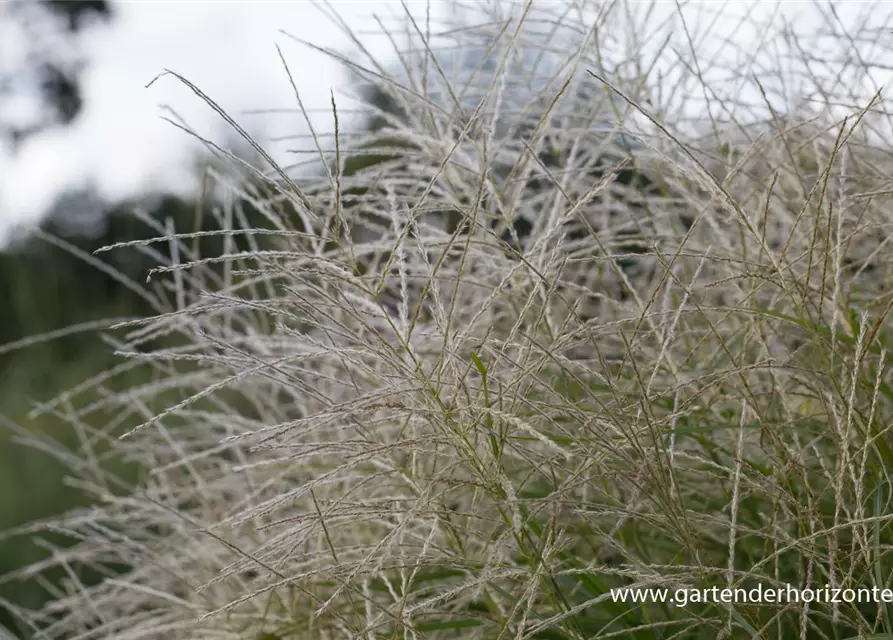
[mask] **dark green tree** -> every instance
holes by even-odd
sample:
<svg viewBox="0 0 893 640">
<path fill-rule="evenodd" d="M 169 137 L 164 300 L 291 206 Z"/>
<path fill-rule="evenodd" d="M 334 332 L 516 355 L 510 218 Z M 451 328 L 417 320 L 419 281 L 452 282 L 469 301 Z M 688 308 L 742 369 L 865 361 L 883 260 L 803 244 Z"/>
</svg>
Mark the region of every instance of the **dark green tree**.
<svg viewBox="0 0 893 640">
<path fill-rule="evenodd" d="M 49 127 L 71 124 L 82 110 L 83 102 L 80 87 L 80 77 L 86 63 L 78 48 L 82 32 L 94 21 L 109 21 L 113 15 L 112 4 L 105 0 L 7 0 L 0 4 L 0 33 L 6 33 L 8 42 L 21 42 L 23 48 L 14 59 L 0 59 L 0 100 L 8 102 L 15 99 L 30 98 L 39 106 L 26 118 L 16 117 L 0 109 L 0 136 L 14 149 L 26 138 Z"/>
</svg>

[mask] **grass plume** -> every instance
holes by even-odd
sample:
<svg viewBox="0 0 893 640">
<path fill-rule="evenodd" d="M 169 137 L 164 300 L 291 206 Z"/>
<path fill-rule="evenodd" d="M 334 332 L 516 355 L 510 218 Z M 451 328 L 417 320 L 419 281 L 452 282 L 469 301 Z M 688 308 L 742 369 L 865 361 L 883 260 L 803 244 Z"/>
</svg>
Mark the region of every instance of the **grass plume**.
<svg viewBox="0 0 893 640">
<path fill-rule="evenodd" d="M 232 234 L 251 239 L 251 249 L 198 257 L 188 250 L 193 234 L 167 233 L 140 245 L 178 245 L 181 258 L 152 271 L 174 302 L 168 312 L 120 326 L 111 346 L 153 372 L 153 383 L 115 392 L 67 417 L 86 426 L 99 409 L 112 412 L 125 433 L 84 426 L 80 455 L 58 450 L 96 505 L 38 525 L 78 540 L 50 558 L 71 576 L 45 611 L 17 613 L 47 638 L 500 638 L 852 638 L 893 632 L 887 604 L 625 604 L 610 600 L 612 587 L 890 587 L 893 390 L 887 370 L 892 297 L 889 118 L 879 86 L 863 87 L 881 73 L 869 54 L 882 36 L 822 3 L 823 30 L 805 31 L 757 10 L 720 23 L 680 6 L 624 2 L 585 4 L 481 4 L 464 21 L 437 23 L 406 10 L 405 21 L 377 23 L 392 42 L 408 38 L 395 66 L 334 53 L 379 99 L 360 104 L 377 125 L 363 132 L 346 131 L 341 109 L 363 96 L 332 97 L 335 136 L 313 130 L 311 154 L 325 169 L 301 177 L 263 152 L 249 171 L 241 160 L 215 173 Z M 91 452 L 97 443 L 144 470 L 136 487 L 117 488 Z M 268 229 L 239 229 L 240 203 L 249 200 L 270 220 Z M 759 32 L 758 51 L 738 51 L 726 28 Z M 171 76 L 187 84 L 258 150 L 263 150 L 230 115 L 181 76 Z M 78 581 L 79 566 L 109 572 L 109 579 L 90 585 Z"/>
</svg>

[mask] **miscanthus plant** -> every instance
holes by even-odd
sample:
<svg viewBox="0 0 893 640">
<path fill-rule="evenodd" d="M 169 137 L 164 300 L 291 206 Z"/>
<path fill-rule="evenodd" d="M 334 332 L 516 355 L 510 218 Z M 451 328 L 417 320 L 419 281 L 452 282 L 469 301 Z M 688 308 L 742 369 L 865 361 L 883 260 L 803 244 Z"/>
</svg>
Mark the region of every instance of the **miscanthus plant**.
<svg viewBox="0 0 893 640">
<path fill-rule="evenodd" d="M 893 280 L 889 258 L 891 140 L 882 94 L 863 90 L 878 73 L 871 54 L 881 35 L 828 9 L 817 32 L 798 31 L 776 16 L 719 23 L 676 6 L 614 3 L 587 6 L 481 4 L 464 24 L 433 25 L 424 15 L 403 21 L 412 47 L 399 49 L 398 65 L 332 53 L 391 100 L 369 133 L 346 132 L 349 97 L 333 97 L 334 135 L 311 135 L 320 179 L 299 178 L 256 146 L 259 164 L 215 171 L 227 238 L 245 235 L 252 250 L 204 257 L 193 253 L 190 234 L 167 232 L 115 252 L 154 247 L 170 258 L 151 273 L 172 310 L 108 335 L 123 358 L 120 367 L 37 409 L 65 415 L 84 435 L 79 452 L 58 451 L 97 505 L 33 527 L 63 533 L 77 542 L 49 559 L 69 573 L 44 611 L 18 611 L 25 625 L 48 638 L 408 638 L 892 638 L 893 607 L 883 602 L 721 602 L 618 601 L 610 590 L 625 587 L 859 589 L 891 589 L 891 490 L 893 395 L 888 367 Z M 137 365 L 153 372 L 152 381 L 67 412 L 75 395 Z M 135 487 L 102 470 L 112 454 L 144 470 Z M 757 31 L 760 45 L 737 51 L 728 29 Z M 266 229 L 241 228 L 246 202 L 266 215 Z M 484 46 L 477 68 L 449 53 Z M 83 567 L 109 575 L 98 583 L 79 580 Z M 197 87 L 177 76 L 229 121 L 240 126 Z M 711 50 L 704 29 L 722 41 L 720 53 Z M 111 424 L 96 424 L 99 410 L 115 414 Z M 344 166 L 367 153 L 376 161 Z M 397 28 L 378 23 L 398 43 Z"/>
</svg>

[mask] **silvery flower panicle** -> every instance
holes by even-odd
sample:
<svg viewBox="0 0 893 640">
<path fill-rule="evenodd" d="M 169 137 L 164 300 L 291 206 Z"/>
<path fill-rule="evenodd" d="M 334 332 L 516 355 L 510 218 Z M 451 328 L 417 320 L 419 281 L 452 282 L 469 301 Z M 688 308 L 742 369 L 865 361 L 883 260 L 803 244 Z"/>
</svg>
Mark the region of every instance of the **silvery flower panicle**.
<svg viewBox="0 0 893 640">
<path fill-rule="evenodd" d="M 639 140 L 627 132 L 616 111 L 610 109 L 609 90 L 586 71 L 607 63 L 594 55 L 594 36 L 566 26 L 556 26 L 550 16 L 540 9 L 518 29 L 515 21 L 509 28 L 481 27 L 449 30 L 451 35 L 432 39 L 428 46 L 409 51 L 390 73 L 394 83 L 414 90 L 414 96 L 401 92 L 396 98 L 405 118 L 417 130 L 431 127 L 432 110 L 439 127 L 450 132 L 438 154 L 449 152 L 454 139 L 459 145 L 451 151 L 451 161 L 468 169 L 465 175 L 478 175 L 484 141 L 487 145 L 489 178 L 499 193 L 525 201 L 524 207 L 512 207 L 512 218 L 517 232 L 525 236 L 542 217 L 542 197 L 550 189 L 540 168 L 519 181 L 519 170 L 530 163 L 530 150 L 536 150 L 538 161 L 556 176 L 568 174 L 564 181 L 566 193 L 577 199 L 604 177 L 606 171 L 645 149 Z M 428 222 L 443 228 L 445 216 L 436 213 L 428 216 Z M 377 88 L 385 93 L 394 92 L 386 83 Z M 431 158 L 431 167 L 436 168 L 442 157 Z M 443 131 L 431 132 L 434 139 L 443 139 Z M 459 134 L 467 124 L 470 129 L 459 142 Z"/>
<path fill-rule="evenodd" d="M 615 130 L 617 124 L 613 113 L 592 114 L 593 107 L 600 109 L 590 98 L 606 90 L 585 71 L 600 66 L 591 54 L 593 41 L 576 30 L 566 26 L 542 28 L 530 19 L 514 42 L 511 28 L 498 33 L 492 30 L 464 31 L 451 46 L 443 46 L 433 50 L 438 64 L 457 95 L 459 106 L 466 116 L 472 113 L 483 99 L 489 101 L 484 112 L 493 117 L 499 109 L 496 135 L 513 135 L 512 124 L 535 124 L 559 91 L 567 76 L 571 76 L 570 86 L 553 112 L 553 117 L 575 127 L 588 123 L 588 128 L 605 135 Z M 427 95 L 431 102 L 448 109 L 454 109 L 455 105 L 442 77 L 424 55 L 418 54 L 410 67 L 415 80 L 427 77 Z M 615 132 L 621 146 L 641 146 L 633 137 Z M 402 81 L 411 81 L 402 66 L 395 76 Z M 497 92 L 490 91 L 495 84 Z"/>
</svg>

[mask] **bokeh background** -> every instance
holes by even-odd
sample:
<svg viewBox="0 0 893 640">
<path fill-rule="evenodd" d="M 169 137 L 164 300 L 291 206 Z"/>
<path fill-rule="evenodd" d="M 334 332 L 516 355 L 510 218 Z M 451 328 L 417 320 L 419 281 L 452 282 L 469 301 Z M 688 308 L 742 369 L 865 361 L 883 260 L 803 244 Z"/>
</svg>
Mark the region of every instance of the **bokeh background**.
<svg viewBox="0 0 893 640">
<path fill-rule="evenodd" d="M 82 502 L 79 489 L 67 485 L 58 447 L 77 443 L 76 428 L 60 418 L 58 408 L 76 409 L 101 399 L 96 395 L 77 398 L 78 407 L 68 407 L 60 394 L 112 365 L 112 348 L 101 341 L 94 329 L 112 320 L 152 314 L 152 307 L 126 279 L 143 282 L 152 256 L 129 251 L 91 259 L 92 251 L 111 243 L 154 236 L 171 224 L 178 230 L 213 229 L 219 226 L 202 191 L 202 177 L 211 159 L 201 143 L 168 121 L 175 120 L 227 147 L 229 129 L 213 111 L 180 83 L 164 78 L 146 87 L 165 68 L 183 74 L 229 111 L 284 164 L 301 164 L 295 151 L 307 147 L 307 128 L 275 46 L 280 45 L 315 127 L 331 130 L 330 90 L 346 82 L 344 72 L 332 58 L 297 43 L 304 38 L 320 46 L 349 50 L 349 39 L 328 7 L 307 2 L 136 2 L 45 0 L 5 0 L 0 3 L 0 533 L 0 618 L 0 627 L 18 630 L 4 605 L 37 607 L 46 599 L 57 573 L 20 573 L 64 541 L 19 531 L 28 523 L 57 514 Z M 400 4 L 337 3 L 336 13 L 355 27 L 370 19 L 370 9 L 386 15 L 400 10 Z M 368 45 L 383 55 L 380 41 Z"/>
</svg>

